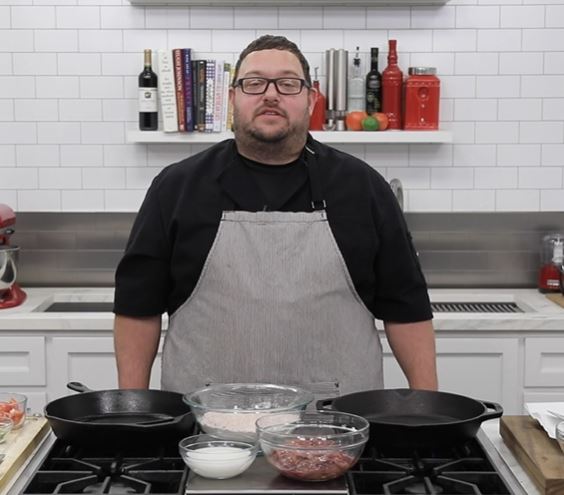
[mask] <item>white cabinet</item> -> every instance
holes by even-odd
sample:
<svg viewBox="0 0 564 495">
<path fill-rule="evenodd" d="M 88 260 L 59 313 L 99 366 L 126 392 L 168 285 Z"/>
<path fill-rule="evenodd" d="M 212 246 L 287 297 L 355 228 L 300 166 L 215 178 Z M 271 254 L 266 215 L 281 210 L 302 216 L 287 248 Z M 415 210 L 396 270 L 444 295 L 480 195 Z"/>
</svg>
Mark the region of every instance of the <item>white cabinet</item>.
<svg viewBox="0 0 564 495">
<path fill-rule="evenodd" d="M 94 390 L 100 390 L 117 388 L 117 371 L 114 350 L 113 336 L 97 336 L 95 337 L 54 337 L 51 342 L 49 352 L 48 371 L 50 376 L 48 392 L 49 401 L 72 393 L 66 386 L 68 382 L 75 381 L 80 382 Z M 152 388 L 160 388 L 160 379 L 162 339 L 154 365 L 150 384 Z"/>
<path fill-rule="evenodd" d="M 564 338 L 550 337 L 544 338 L 525 338 L 525 387 L 559 387 L 564 391 Z"/>
<path fill-rule="evenodd" d="M 519 343 L 518 338 L 489 338 L 486 336 L 478 338 L 444 338 L 440 337 L 436 339 L 438 376 L 440 390 L 464 395 L 480 400 L 497 402 L 502 405 L 506 414 L 519 414 L 521 410 L 520 377 L 517 372 Z M 395 359 L 387 342 L 383 342 L 384 346 L 384 368 L 385 384 L 386 388 L 406 387 L 407 383 Z"/>
<path fill-rule="evenodd" d="M 564 402 L 564 338 L 552 337 L 533 337 L 524 339 L 524 387 L 523 402 Z"/>
<path fill-rule="evenodd" d="M 0 336 L 0 391 L 21 393 L 26 395 L 28 399 L 27 406 L 32 413 L 40 413 L 46 403 L 46 338 L 42 336 L 13 336 Z"/>
<path fill-rule="evenodd" d="M 41 386 L 46 384 L 45 369 L 45 337 L 39 336 L 32 337 L 6 336 L 0 337 L 0 386 Z"/>
</svg>

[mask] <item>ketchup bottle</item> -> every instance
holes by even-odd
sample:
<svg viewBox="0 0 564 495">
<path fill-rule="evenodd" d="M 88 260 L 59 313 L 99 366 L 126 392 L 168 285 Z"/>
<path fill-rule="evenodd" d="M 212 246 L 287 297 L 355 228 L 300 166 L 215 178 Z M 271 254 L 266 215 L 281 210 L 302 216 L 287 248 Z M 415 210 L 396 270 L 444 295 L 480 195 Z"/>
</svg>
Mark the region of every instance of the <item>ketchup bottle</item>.
<svg viewBox="0 0 564 495">
<path fill-rule="evenodd" d="M 389 40 L 388 64 L 382 73 L 382 112 L 388 116 L 389 122 L 389 129 L 402 129 L 401 117 L 402 113 L 402 94 L 403 74 L 398 65 L 397 48 L 397 40 Z"/>
<path fill-rule="evenodd" d="M 316 91 L 316 99 L 311 117 L 310 118 L 309 130 L 322 130 L 325 123 L 326 115 L 326 98 L 322 93 L 320 87 L 319 81 L 317 77 L 317 66 L 315 69 L 315 79 L 313 82 L 313 87 Z"/>
</svg>

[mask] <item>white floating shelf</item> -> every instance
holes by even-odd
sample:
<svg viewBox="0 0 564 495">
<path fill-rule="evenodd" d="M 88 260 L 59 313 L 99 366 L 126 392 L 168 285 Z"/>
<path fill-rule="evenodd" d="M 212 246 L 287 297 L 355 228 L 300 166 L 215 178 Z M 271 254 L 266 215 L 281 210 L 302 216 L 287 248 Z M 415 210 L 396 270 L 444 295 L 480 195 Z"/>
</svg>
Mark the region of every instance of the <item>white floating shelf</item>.
<svg viewBox="0 0 564 495">
<path fill-rule="evenodd" d="M 346 144 L 403 143 L 407 144 L 414 143 L 452 143 L 452 132 L 448 131 L 377 131 L 373 132 L 365 131 L 311 131 L 312 137 L 321 142 L 331 144 Z M 198 132 L 188 133 L 165 133 L 161 131 L 144 131 L 132 130 L 127 132 L 127 141 L 131 143 L 173 143 L 198 144 L 215 143 L 233 137 L 233 133 L 229 132 L 219 133 L 202 133 Z"/>
<path fill-rule="evenodd" d="M 345 7 L 354 6 L 386 6 L 409 5 L 415 6 L 424 5 L 445 5 L 450 0 L 128 0 L 133 5 L 156 5 L 160 6 L 169 5 L 202 6 L 226 6 L 230 7 L 243 6 L 299 7 L 308 6 L 319 6 L 323 7 L 328 6 L 341 6 Z"/>
</svg>

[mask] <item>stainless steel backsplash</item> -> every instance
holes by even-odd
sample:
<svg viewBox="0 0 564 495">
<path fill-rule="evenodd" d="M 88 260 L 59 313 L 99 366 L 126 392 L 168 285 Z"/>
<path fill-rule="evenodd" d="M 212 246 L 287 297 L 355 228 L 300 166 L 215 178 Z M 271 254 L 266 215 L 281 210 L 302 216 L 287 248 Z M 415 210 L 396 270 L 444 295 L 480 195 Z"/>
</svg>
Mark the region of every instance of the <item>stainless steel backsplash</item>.
<svg viewBox="0 0 564 495">
<path fill-rule="evenodd" d="M 564 213 L 559 212 L 533 213 L 405 213 L 429 287 L 535 287 L 538 268 L 540 240 L 546 232 L 564 231 Z M 113 286 L 115 269 L 123 251 L 135 215 L 131 213 L 18 213 L 13 243 L 20 246 L 18 282 L 23 286 Z"/>
</svg>

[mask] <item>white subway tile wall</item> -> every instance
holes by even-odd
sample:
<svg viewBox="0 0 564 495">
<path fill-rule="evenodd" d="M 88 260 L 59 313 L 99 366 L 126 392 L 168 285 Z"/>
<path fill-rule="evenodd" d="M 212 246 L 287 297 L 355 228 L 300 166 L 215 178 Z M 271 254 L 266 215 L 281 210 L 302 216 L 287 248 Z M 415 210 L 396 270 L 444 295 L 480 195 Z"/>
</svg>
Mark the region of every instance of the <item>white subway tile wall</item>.
<svg viewBox="0 0 564 495">
<path fill-rule="evenodd" d="M 137 74 L 142 70 L 142 49 L 191 47 L 200 58 L 220 58 L 234 63 L 240 50 L 256 37 L 266 33 L 286 35 L 302 48 L 312 67 L 319 67 L 319 77 L 324 89 L 325 77 L 324 51 L 330 47 L 347 49 L 350 53 L 360 46 L 363 71 L 367 72 L 370 46 L 380 47 L 380 70 L 386 65 L 387 39 L 397 38 L 400 64 L 405 73 L 409 66 L 436 66 L 441 80 L 441 127 L 453 131 L 453 145 L 340 145 L 336 147 L 365 160 L 388 179 L 399 178 L 404 184 L 407 211 L 564 211 L 564 0 L 452 0 L 443 6 L 347 7 L 243 7 L 133 6 L 126 0 L 0 0 L 0 200 L 20 211 L 136 211 L 153 177 L 165 166 L 200 151 L 205 145 L 126 143 L 126 131 L 137 127 Z"/>
</svg>

